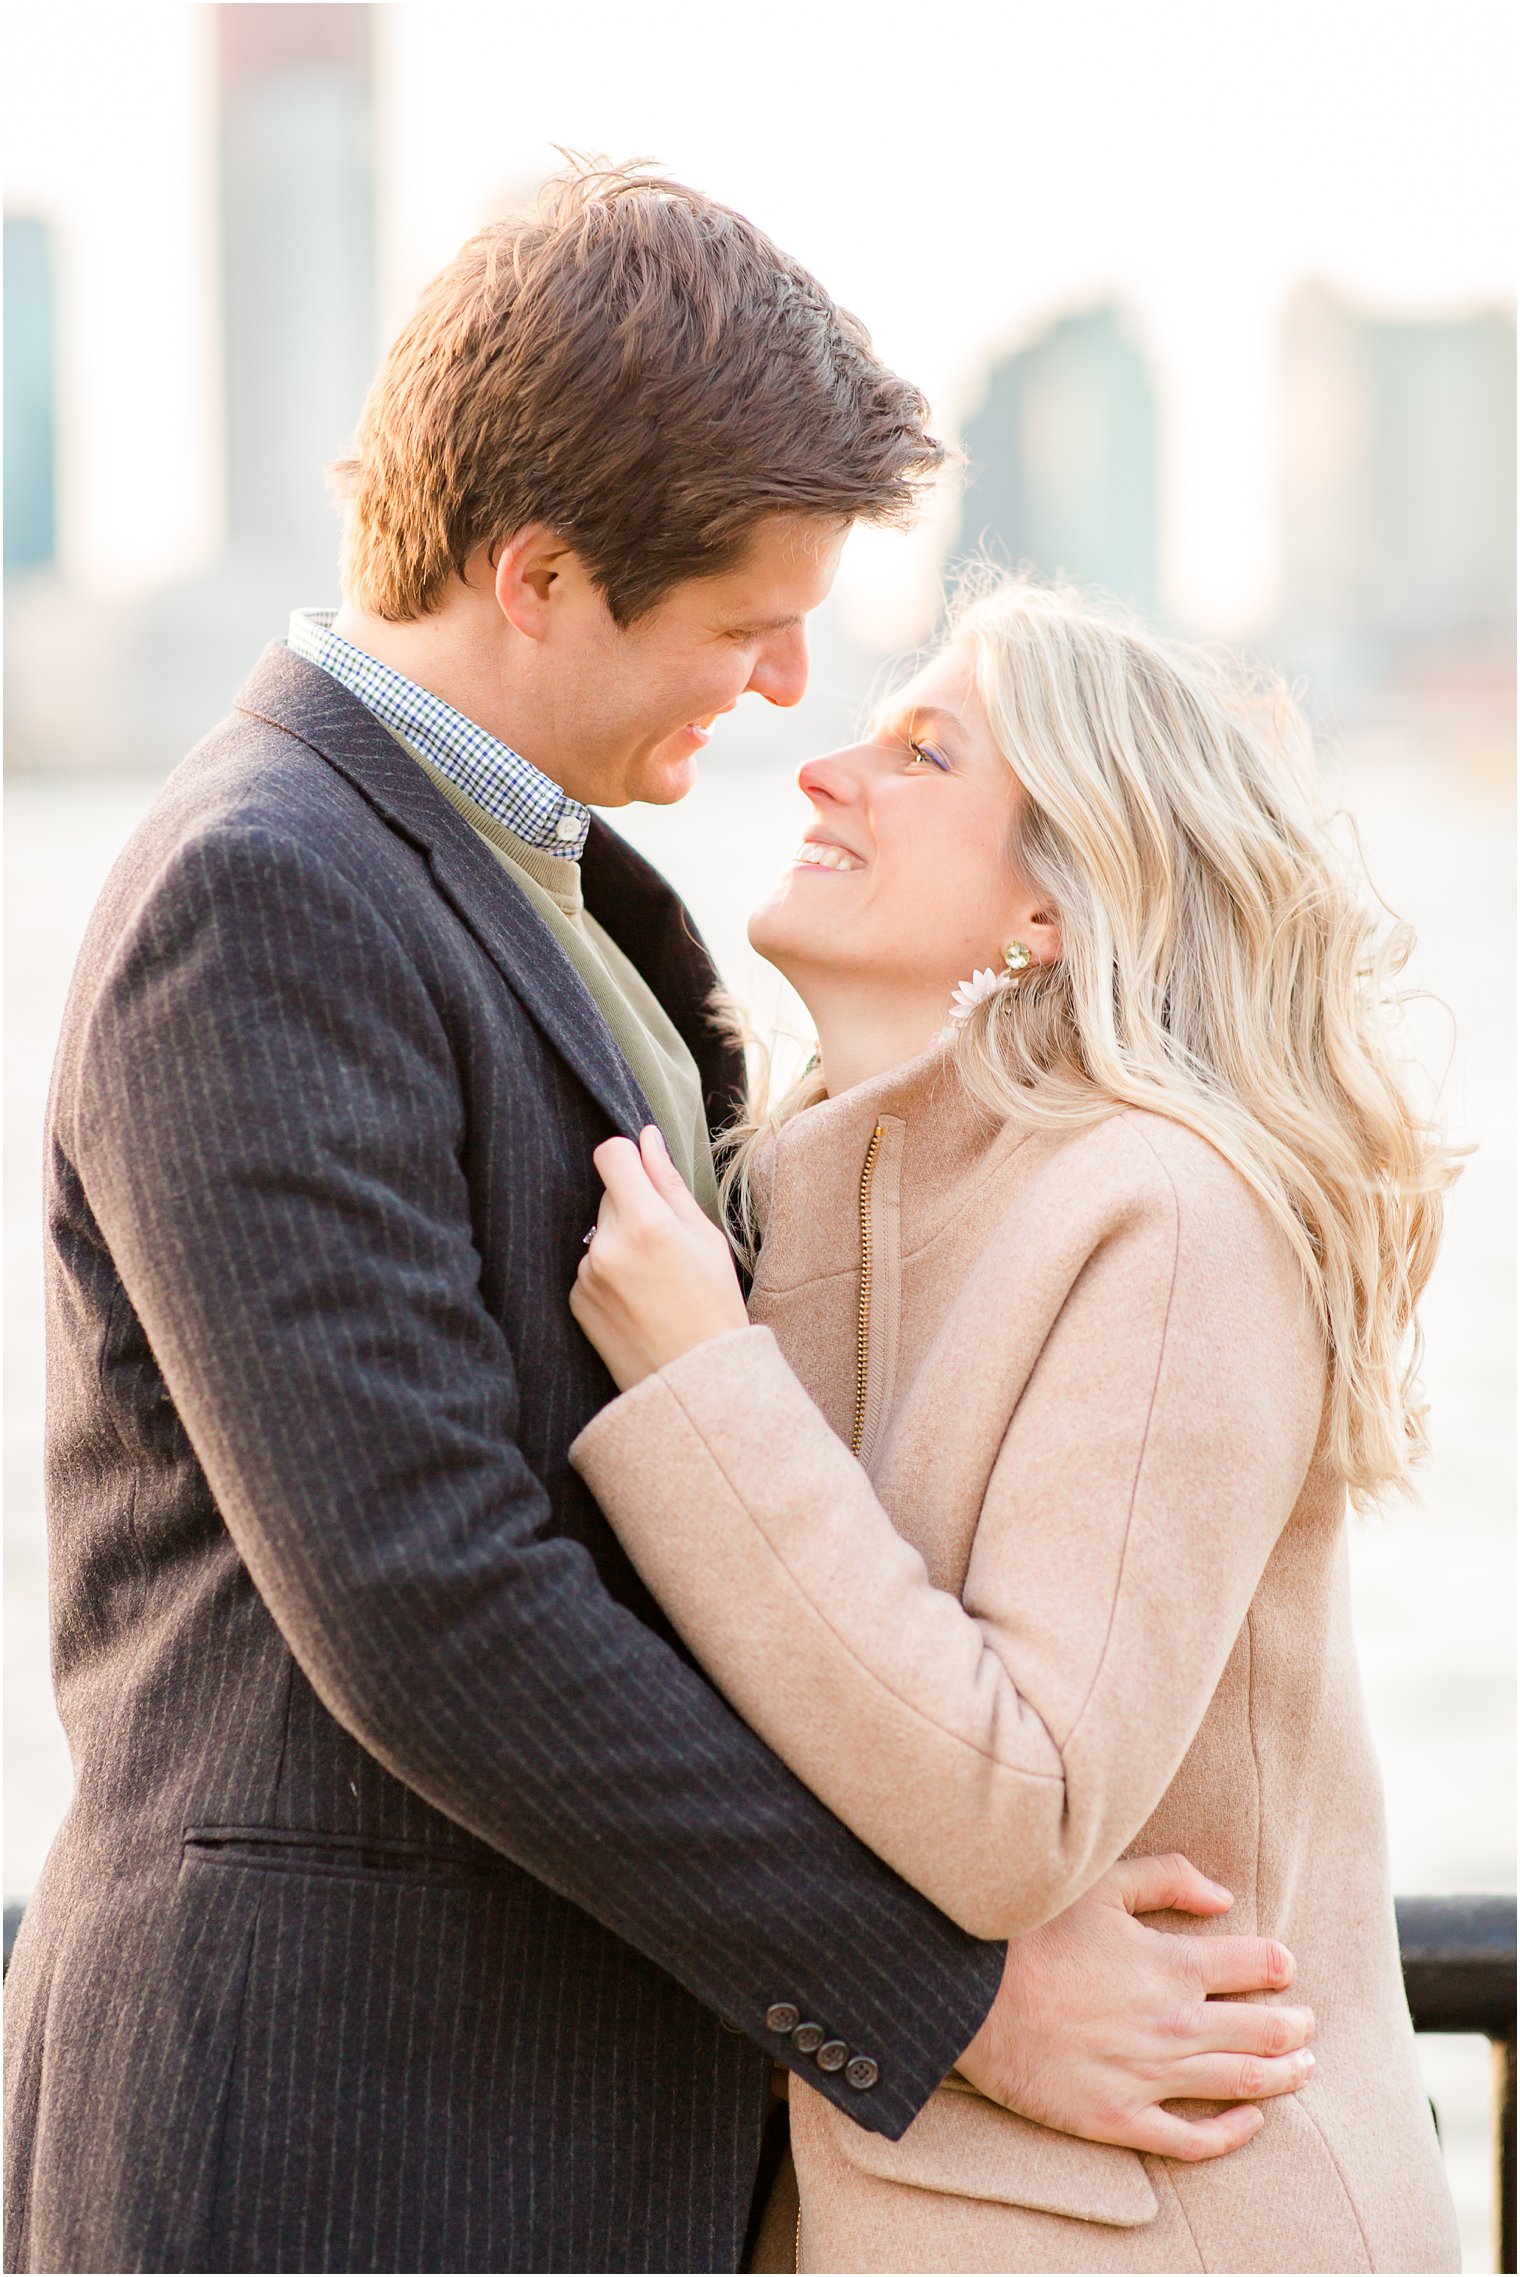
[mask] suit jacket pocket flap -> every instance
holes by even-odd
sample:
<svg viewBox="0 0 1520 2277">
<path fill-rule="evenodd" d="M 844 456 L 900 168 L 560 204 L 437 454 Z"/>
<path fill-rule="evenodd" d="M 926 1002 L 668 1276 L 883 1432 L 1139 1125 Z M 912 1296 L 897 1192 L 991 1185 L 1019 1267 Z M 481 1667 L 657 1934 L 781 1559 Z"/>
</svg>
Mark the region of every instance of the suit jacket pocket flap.
<svg viewBox="0 0 1520 2277">
<path fill-rule="evenodd" d="M 1156 2218 L 1158 2203 L 1140 2155 L 1129 2149 L 1094 2143 L 1048 2129 L 1010 2113 L 954 2079 L 938 2090 L 898 2142 L 861 2129 L 821 2098 L 807 2096 L 809 2116 L 826 2114 L 832 2144 L 858 2169 L 901 2185 L 1028 2208 L 1116 2226 L 1141 2226 Z"/>
</svg>

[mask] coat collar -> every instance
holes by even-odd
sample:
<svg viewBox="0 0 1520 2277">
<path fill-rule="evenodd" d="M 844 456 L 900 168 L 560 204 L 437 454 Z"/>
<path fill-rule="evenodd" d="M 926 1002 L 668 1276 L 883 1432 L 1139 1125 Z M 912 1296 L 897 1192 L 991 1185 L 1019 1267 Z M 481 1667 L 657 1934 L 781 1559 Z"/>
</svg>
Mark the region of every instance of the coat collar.
<svg viewBox="0 0 1520 2277">
<path fill-rule="evenodd" d="M 235 700 L 235 709 L 295 736 L 349 782 L 390 827 L 426 856 L 439 890 L 487 953 L 530 1015 L 623 1134 L 633 1136 L 653 1115 L 592 997 L 546 926 L 500 864 L 371 713 L 328 674 L 292 654 L 282 643 L 271 643 Z M 603 847 L 598 871 L 618 875 L 619 857 Z M 677 910 L 682 906 L 647 864 L 638 864 Z M 604 824 L 600 836 L 622 846 Z"/>
<path fill-rule="evenodd" d="M 859 1195 L 867 1151 L 876 1125 L 888 1119 L 903 1126 L 898 1176 L 902 1252 L 907 1256 L 928 1243 L 962 1208 L 973 1190 L 1000 1166 L 1027 1135 L 1016 1124 L 1000 1123 L 969 1096 L 945 1044 L 937 1042 L 918 1058 L 792 1116 L 757 1156 L 753 1185 L 762 1246 L 754 1287 L 771 1295 L 859 1266 Z"/>
</svg>

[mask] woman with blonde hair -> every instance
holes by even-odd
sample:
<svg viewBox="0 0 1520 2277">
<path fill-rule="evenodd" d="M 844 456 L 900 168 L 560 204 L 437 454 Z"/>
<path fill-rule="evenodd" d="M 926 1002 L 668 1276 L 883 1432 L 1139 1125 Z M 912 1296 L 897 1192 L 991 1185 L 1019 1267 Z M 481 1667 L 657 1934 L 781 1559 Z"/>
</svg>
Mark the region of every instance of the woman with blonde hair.
<svg viewBox="0 0 1520 2277">
<path fill-rule="evenodd" d="M 1316 808 L 1312 759 L 1289 706 L 1222 663 L 1107 619 L 1070 594 L 1006 580 L 959 609 L 945 644 L 854 746 L 801 769 L 813 816 L 792 867 L 751 922 L 751 940 L 796 986 L 818 1025 L 818 1066 L 736 1141 L 730 1195 L 755 1244 L 747 1312 L 728 1246 L 688 1196 L 653 1131 L 597 1150 L 607 1196 L 571 1302 L 621 1390 L 572 1451 L 646 1581 L 733 1705 L 862 1838 L 971 1932 L 993 1940 L 1036 1932 L 1124 1855 L 1180 1849 L 1237 1895 L 1230 1926 L 1290 1943 L 1318 2026 L 1313 2075 L 1232 2158 L 1197 2166 L 1068 2137 L 990 2105 L 954 2074 L 897 2143 L 859 2129 L 805 2080 L 859 2059 L 818 2020 L 772 2010 L 777 2055 L 788 2063 L 798 2210 L 785 2255 L 807 2270 L 1438 2270 L 1458 2267 L 1455 2227 L 1402 1993 L 1378 1775 L 1354 1665 L 1344 1515 L 1404 1483 L 1424 1444 L 1415 1308 L 1433 1262 L 1453 1159 L 1408 1101 L 1387 1023 L 1408 936 L 1382 926 Z"/>
</svg>

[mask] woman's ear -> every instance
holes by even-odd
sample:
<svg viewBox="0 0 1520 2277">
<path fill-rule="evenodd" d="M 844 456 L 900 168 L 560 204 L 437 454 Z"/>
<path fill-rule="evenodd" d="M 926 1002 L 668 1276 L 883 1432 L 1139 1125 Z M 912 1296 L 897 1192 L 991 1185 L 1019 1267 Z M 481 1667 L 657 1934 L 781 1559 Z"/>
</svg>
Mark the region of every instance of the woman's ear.
<svg viewBox="0 0 1520 2277">
<path fill-rule="evenodd" d="M 1062 945 L 1059 921 L 1051 911 L 1036 907 L 1023 910 L 1009 927 L 1004 946 L 1005 959 L 1016 965 L 1024 960 L 1009 959 L 1008 952 L 1020 944 L 1028 951 L 1028 962 L 1035 964 L 1051 964 L 1060 960 Z"/>
</svg>

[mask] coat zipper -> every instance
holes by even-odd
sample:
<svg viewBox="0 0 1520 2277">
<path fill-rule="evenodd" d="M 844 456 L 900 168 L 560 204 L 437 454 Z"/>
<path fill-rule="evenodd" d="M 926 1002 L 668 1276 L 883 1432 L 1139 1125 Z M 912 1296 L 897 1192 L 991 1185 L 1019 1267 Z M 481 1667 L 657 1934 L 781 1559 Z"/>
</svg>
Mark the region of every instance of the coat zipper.
<svg viewBox="0 0 1520 2277">
<path fill-rule="evenodd" d="M 868 1146 L 860 1180 L 858 1205 L 861 1248 L 860 1285 L 857 1316 L 855 1407 L 850 1446 L 851 1453 L 859 1458 L 863 1444 L 868 1395 L 868 1348 L 872 1297 L 873 1247 L 870 1205 L 871 1187 L 877 1158 L 884 1135 L 884 1126 L 878 1121 Z"/>
</svg>

